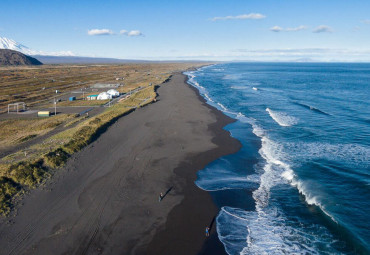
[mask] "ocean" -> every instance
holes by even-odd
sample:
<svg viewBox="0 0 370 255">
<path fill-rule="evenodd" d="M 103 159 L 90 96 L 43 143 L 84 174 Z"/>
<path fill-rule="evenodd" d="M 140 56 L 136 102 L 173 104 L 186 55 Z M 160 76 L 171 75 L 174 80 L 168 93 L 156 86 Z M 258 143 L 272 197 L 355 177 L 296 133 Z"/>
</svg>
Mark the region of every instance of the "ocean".
<svg viewBox="0 0 370 255">
<path fill-rule="evenodd" d="M 216 228 L 218 236 L 228 254 L 370 254 L 370 70 L 370 64 L 344 63 L 223 63 L 184 73 L 189 77 L 188 83 L 197 88 L 208 103 L 237 121 L 225 127 L 243 145 L 239 152 L 219 158 L 198 172 L 196 184 L 201 189 L 209 191 L 220 210 L 216 218 Z"/>
</svg>

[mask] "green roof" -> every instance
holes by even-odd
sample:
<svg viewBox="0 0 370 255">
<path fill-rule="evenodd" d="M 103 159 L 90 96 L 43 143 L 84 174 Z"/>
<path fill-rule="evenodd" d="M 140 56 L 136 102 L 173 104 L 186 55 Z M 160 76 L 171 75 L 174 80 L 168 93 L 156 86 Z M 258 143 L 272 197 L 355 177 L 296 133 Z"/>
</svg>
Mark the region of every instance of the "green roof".
<svg viewBox="0 0 370 255">
<path fill-rule="evenodd" d="M 98 95 L 89 95 L 86 97 L 98 97 Z"/>
</svg>

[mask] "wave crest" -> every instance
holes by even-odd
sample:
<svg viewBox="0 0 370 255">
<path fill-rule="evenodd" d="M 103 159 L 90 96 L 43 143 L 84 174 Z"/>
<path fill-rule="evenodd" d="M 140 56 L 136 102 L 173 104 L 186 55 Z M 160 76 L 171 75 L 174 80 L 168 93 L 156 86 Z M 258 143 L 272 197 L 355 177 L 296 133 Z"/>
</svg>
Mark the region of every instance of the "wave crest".
<svg viewBox="0 0 370 255">
<path fill-rule="evenodd" d="M 266 110 L 269 114 L 273 120 L 281 126 L 285 127 L 294 125 L 298 123 L 298 119 L 283 112 L 274 111 L 268 108 L 266 108 Z"/>
</svg>

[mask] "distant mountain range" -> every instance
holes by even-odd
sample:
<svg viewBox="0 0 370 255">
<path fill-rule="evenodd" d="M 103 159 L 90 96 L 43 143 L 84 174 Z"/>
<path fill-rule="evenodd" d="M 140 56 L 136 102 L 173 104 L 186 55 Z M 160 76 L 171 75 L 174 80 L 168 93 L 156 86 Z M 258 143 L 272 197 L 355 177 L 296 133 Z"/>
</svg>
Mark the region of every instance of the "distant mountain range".
<svg viewBox="0 0 370 255">
<path fill-rule="evenodd" d="M 45 64 L 114 64 L 135 63 L 143 63 L 150 62 L 152 61 L 142 60 L 130 60 L 126 59 L 104 58 L 85 57 L 75 56 L 46 56 L 34 55 L 33 57 L 37 58 L 38 59 Z"/>
<path fill-rule="evenodd" d="M 56 52 L 49 52 L 39 51 L 31 49 L 26 46 L 15 41 L 4 37 L 0 37 L 0 49 L 6 49 L 20 52 L 26 55 L 36 58 L 44 64 L 114 64 L 137 63 L 143 63 L 158 62 L 158 61 L 126 59 L 109 58 L 89 57 L 75 56 L 72 52 L 68 51 Z M 194 62 L 194 60 L 173 60 L 171 61 L 160 61 L 163 62 Z M 200 59 L 198 62 L 202 62 Z"/>
<path fill-rule="evenodd" d="M 15 41 L 4 37 L 0 37 L 0 49 L 6 49 L 20 52 L 26 55 L 28 55 L 36 58 L 45 64 L 109 64 L 132 63 L 138 63 L 149 62 L 151 61 L 121 59 L 107 58 L 84 57 L 76 56 L 70 51 L 58 52 L 47 52 L 39 51 L 31 49 L 26 46 Z"/>
<path fill-rule="evenodd" d="M 34 55 L 49 56 L 74 56 L 73 52 L 68 51 L 54 52 L 47 52 L 39 51 L 31 49 L 26 46 L 15 41 L 4 37 L 0 37 L 0 49 L 8 49 L 18 51 L 24 54 L 34 56 Z"/>
<path fill-rule="evenodd" d="M 4 49 L 0 49 L 0 66 L 10 66 L 29 65 L 42 65 L 42 63 L 38 60 L 32 57 L 26 55 L 14 50 Z"/>
</svg>

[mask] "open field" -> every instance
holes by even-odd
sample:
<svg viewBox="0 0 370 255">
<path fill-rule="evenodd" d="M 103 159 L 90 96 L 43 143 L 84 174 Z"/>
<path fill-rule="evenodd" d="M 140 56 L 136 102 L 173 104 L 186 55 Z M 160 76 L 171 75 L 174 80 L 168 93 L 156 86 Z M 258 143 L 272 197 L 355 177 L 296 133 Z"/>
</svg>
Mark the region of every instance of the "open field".
<svg viewBox="0 0 370 255">
<path fill-rule="evenodd" d="M 8 103 L 22 100 L 33 107 L 43 108 L 50 107 L 50 100 L 55 94 L 56 89 L 67 95 L 73 90 L 97 83 L 116 83 L 116 78 L 124 78 L 123 83 L 118 89 L 121 93 L 132 91 L 131 95 L 121 98 L 112 106 L 91 115 L 83 115 L 63 114 L 43 119 L 24 118 L 22 114 L 2 114 L 3 119 L 0 123 L 2 127 L 0 137 L 5 137 L 0 146 L 4 147 L 28 141 L 31 145 L 13 151 L 0 159 L 0 213 L 9 213 L 12 206 L 12 200 L 15 195 L 37 186 L 47 177 L 51 176 L 52 170 L 62 166 L 72 154 L 80 150 L 93 141 L 105 131 L 107 127 L 120 117 L 125 115 L 137 108 L 153 102 L 156 97 L 156 86 L 168 80 L 172 73 L 202 65 L 186 63 L 166 64 L 134 64 L 106 66 L 49 66 L 38 68 L 24 68 L 20 69 L 8 68 L 0 69 L 2 81 L 0 87 L 3 107 Z M 78 106 L 91 107 L 96 106 L 97 101 L 77 100 L 72 102 L 66 101 L 59 102 L 58 106 L 79 111 Z M 58 126 L 62 126 L 59 133 L 54 134 L 32 145 L 32 140 L 39 135 L 45 134 Z"/>
<path fill-rule="evenodd" d="M 57 105 L 58 107 L 69 106 L 100 106 L 105 104 L 109 102 L 109 100 L 84 100 L 81 98 L 76 98 L 76 100 L 72 101 L 63 101 L 58 103 Z M 53 105 L 50 105 L 50 107 L 53 107 Z"/>
<path fill-rule="evenodd" d="M 126 92 L 139 86 L 145 86 L 151 83 L 155 84 L 162 83 L 169 75 L 172 72 L 186 69 L 194 66 L 194 64 L 188 63 L 154 63 L 150 64 L 134 64 L 112 65 L 48 65 L 37 67 L 0 67 L 0 112 L 7 111 L 7 104 L 22 101 L 31 106 L 53 100 L 55 96 L 60 96 L 55 93 L 57 89 L 61 94 L 67 93 L 73 90 L 80 90 L 96 83 L 110 83 L 115 84 L 119 83 L 125 85 L 119 88 L 119 92 Z"/>
<path fill-rule="evenodd" d="M 0 149 L 4 148 L 11 145 L 15 145 L 26 141 L 40 135 L 44 134 L 67 121 L 73 118 L 73 116 L 69 115 L 60 114 L 52 118 L 36 118 L 22 119 L 18 119 L 0 120 Z"/>
</svg>

